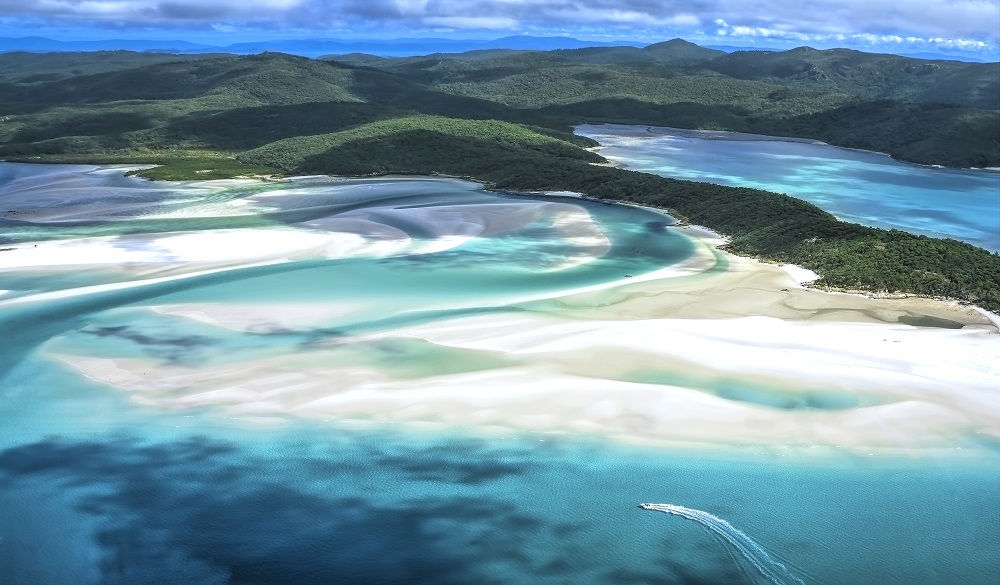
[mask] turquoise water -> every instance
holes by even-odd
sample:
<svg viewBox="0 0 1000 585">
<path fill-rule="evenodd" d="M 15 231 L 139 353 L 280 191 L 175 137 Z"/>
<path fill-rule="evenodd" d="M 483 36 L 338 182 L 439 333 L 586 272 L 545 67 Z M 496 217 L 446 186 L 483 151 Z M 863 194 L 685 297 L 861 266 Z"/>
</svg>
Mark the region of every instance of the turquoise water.
<svg viewBox="0 0 1000 585">
<path fill-rule="evenodd" d="M 311 256 L 265 266 L 236 266 L 211 274 L 183 273 L 175 280 L 145 282 L 131 272 L 52 266 L 44 270 L 7 270 L 0 277 L 0 359 L 0 584 L 118 584 L 537 583 L 652 584 L 656 583 L 991 584 L 1000 580 L 1000 453 L 987 449 L 968 454 L 870 457 L 831 449 L 823 455 L 750 445 L 723 450 L 632 447 L 584 435 L 410 426 L 363 420 L 308 421 L 289 415 L 254 421 L 211 406 L 158 408 L 137 403 L 128 392 L 92 381 L 52 356 L 65 355 L 181 366 L 192 370 L 314 351 L 360 334 L 476 313 L 524 311 L 517 300 L 639 276 L 684 261 L 693 251 L 691 242 L 663 227 L 671 220 L 651 211 L 563 198 L 502 196 L 459 181 L 338 182 L 318 179 L 295 184 L 304 198 L 275 211 L 241 216 L 164 217 L 166 211 L 251 198 L 289 185 L 161 186 L 60 166 L 61 181 L 75 186 L 60 197 L 69 207 L 75 188 L 131 200 L 143 221 L 126 223 L 117 233 L 243 228 L 276 229 L 368 209 L 406 235 L 413 246 L 386 256 L 323 258 Z M 417 253 L 440 227 L 426 222 L 423 209 L 504 203 L 511 214 L 541 202 L 582 208 L 610 242 L 604 253 L 589 262 L 562 268 L 559 260 L 591 249 L 544 213 L 437 252 Z M 323 355 L 407 379 L 458 371 L 499 369 L 519 359 L 401 339 L 342 344 Z M 188 303 L 277 304 L 348 303 L 354 308 L 340 315 L 318 315 L 305 327 L 237 330 L 148 310 L 152 306 Z M 40 235 L 63 240 L 115 232 L 94 210 L 72 211 L 77 219 L 38 217 L 33 222 L 12 220 L 0 234 L 12 248 Z M 3 203 L 28 172 L 37 188 L 22 210 L 45 188 L 44 168 L 4 169 L 9 177 Z M 639 509 L 639 502 L 667 503 L 710 514 L 695 519 Z M 367 225 L 365 237 L 380 238 L 384 228 Z M 76 288 L 75 296 L 38 296 Z M 127 289 L 95 286 L 131 282 Z M 395 216 L 385 208 L 414 211 Z"/>
<path fill-rule="evenodd" d="M 674 178 L 761 189 L 790 195 L 811 202 L 845 221 L 937 237 L 958 239 L 994 251 L 1000 251 L 1000 171 L 932 168 L 897 162 L 882 154 L 839 148 L 816 142 L 779 140 L 755 135 L 613 125 L 585 125 L 577 128 L 579 134 L 596 139 L 603 145 L 600 154 L 625 164 L 628 168 Z"/>
<path fill-rule="evenodd" d="M 782 461 L 760 456 L 669 454 L 549 435 L 485 438 L 447 434 L 339 430 L 296 423 L 270 430 L 246 430 L 199 413 L 141 413 L 101 389 L 74 383 L 75 393 L 59 389 L 61 371 L 36 372 L 40 385 L 19 401 L 20 416 L 35 402 L 62 404 L 62 408 L 38 405 L 38 415 L 7 425 L 0 460 L 0 566 L 5 583 L 610 583 L 995 583 L 1000 571 L 997 566 L 997 464 L 862 460 Z M 787 570 L 777 582 L 766 578 L 725 540 L 692 520 L 637 509 L 638 502 L 673 502 L 721 517 Z"/>
</svg>

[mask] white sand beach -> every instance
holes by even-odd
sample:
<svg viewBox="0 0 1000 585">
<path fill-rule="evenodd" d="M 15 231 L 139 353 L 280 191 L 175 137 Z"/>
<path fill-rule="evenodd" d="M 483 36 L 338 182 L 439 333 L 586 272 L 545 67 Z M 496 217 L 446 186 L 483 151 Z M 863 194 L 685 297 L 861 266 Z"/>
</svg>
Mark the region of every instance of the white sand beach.
<svg viewBox="0 0 1000 585">
<path fill-rule="evenodd" d="M 485 352 L 512 359 L 509 367 L 438 376 L 399 378 L 377 364 L 337 363 L 338 345 L 246 363 L 193 368 L 138 360 L 58 356 L 92 378 L 130 391 L 135 401 L 161 408 L 220 407 L 228 416 L 281 417 L 289 414 L 319 419 L 359 419 L 386 422 L 432 422 L 453 425 L 503 427 L 516 430 L 584 432 L 650 443 L 845 448 L 853 451 L 976 448 L 976 440 L 1000 440 L 1000 407 L 995 398 L 1000 350 L 995 337 L 980 331 L 923 330 L 901 326 L 790 323 L 771 318 L 565 322 L 547 318 L 490 316 L 380 333 L 378 339 L 412 337 L 440 346 Z M 372 338 L 354 338 L 340 342 L 362 346 Z"/>
<path fill-rule="evenodd" d="M 610 242 L 585 210 L 575 205 L 540 201 L 527 201 L 509 204 L 447 205 L 421 209 L 399 209 L 391 206 L 366 208 L 281 227 L 207 230 L 78 238 L 15 244 L 0 251 L 0 269 L 10 275 L 70 275 L 83 271 L 102 276 L 105 283 L 0 300 L 0 306 L 48 302 L 56 299 L 131 288 L 237 269 L 316 259 L 377 258 L 431 254 L 456 248 L 477 237 L 502 236 L 532 222 L 548 219 L 565 244 L 575 250 L 573 254 L 555 259 L 546 270 L 557 271 L 588 263 L 608 252 Z M 226 304 L 179 310 L 183 313 L 208 315 L 221 310 L 229 319 L 235 314 Z M 393 226 L 396 222 L 416 226 L 426 234 L 422 237 L 412 237 L 406 232 Z M 278 327 L 287 327 L 279 311 L 273 319 Z M 406 182 L 399 181 L 392 186 L 405 192 Z M 322 307 L 308 310 L 320 314 L 330 312 Z M 258 311 L 253 307 L 243 307 L 251 315 Z M 524 299 L 504 298 L 498 303 Z M 306 195 L 292 195 L 295 200 Z"/>
<path fill-rule="evenodd" d="M 525 312 L 457 318 L 328 341 L 300 353 L 259 357 L 253 361 L 191 366 L 131 358 L 113 359 L 51 352 L 92 379 L 129 391 L 135 401 L 160 409 L 210 406 L 231 417 L 265 420 L 290 416 L 326 420 L 443 425 L 536 432 L 580 432 L 621 440 L 680 446 L 791 448 L 841 452 L 910 454 L 951 449 L 971 451 L 1000 439 L 1000 337 L 995 326 L 973 307 L 919 298 L 882 300 L 803 288 L 783 268 L 725 254 L 726 271 L 695 270 L 647 277 L 552 298 L 524 301 Z M 299 327 L 351 311 L 352 307 L 324 304 L 233 306 L 203 305 L 158 305 L 149 310 L 235 330 Z M 472 355 L 490 357 L 494 365 L 460 372 L 399 374 L 400 356 L 385 358 L 378 344 L 405 339 L 454 353 L 453 361 Z M 962 329 L 916 327 L 896 322 L 906 315 L 932 316 L 965 325 Z M 698 243 L 707 250 L 719 240 L 703 233 Z"/>
</svg>

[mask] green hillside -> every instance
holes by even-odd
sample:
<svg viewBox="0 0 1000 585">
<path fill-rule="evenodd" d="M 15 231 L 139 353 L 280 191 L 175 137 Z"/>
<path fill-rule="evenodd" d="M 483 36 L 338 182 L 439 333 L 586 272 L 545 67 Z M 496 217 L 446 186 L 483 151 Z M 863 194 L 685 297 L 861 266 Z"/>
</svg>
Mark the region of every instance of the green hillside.
<svg viewBox="0 0 1000 585">
<path fill-rule="evenodd" d="M 84 53 L 73 53 L 69 52 L 49 53 L 10 52 L 0 54 L 0 83 L 27 84 L 49 83 L 72 77 L 123 70 L 160 63 L 209 58 L 217 55 L 206 54 L 180 55 L 157 53 L 143 53 L 127 51 L 99 51 Z"/>
<path fill-rule="evenodd" d="M 691 65 L 714 59 L 726 54 L 722 51 L 705 48 L 681 39 L 673 39 L 667 41 L 646 46 L 641 50 L 659 62 L 683 65 Z"/>
<path fill-rule="evenodd" d="M 434 116 L 408 116 L 368 123 L 338 132 L 284 139 L 238 155 L 237 160 L 249 164 L 274 167 L 293 173 L 331 173 L 351 175 L 362 175 L 401 172 L 420 174 L 455 171 L 469 176 L 476 176 L 473 160 L 477 151 L 482 151 L 485 165 L 494 166 L 499 150 L 515 153 L 520 157 L 552 157 L 571 161 L 603 162 L 602 157 L 573 145 L 567 137 L 545 129 L 528 127 L 495 120 L 476 121 Z M 462 148 L 458 157 L 453 154 L 459 144 L 467 145 L 473 143 L 485 143 L 485 148 Z M 456 166 L 443 165 L 442 161 L 453 156 L 462 163 Z M 373 148 L 361 148 L 364 144 L 377 146 Z"/>
<path fill-rule="evenodd" d="M 6 117 L 0 129 L 0 155 L 124 152 L 175 147 L 240 150 L 303 133 L 328 133 L 344 126 L 415 113 L 474 119 L 495 119 L 562 129 L 581 122 L 617 122 L 742 131 L 820 139 L 838 145 L 882 151 L 907 161 L 955 166 L 999 166 L 1000 65 L 918 60 L 843 50 L 819 51 L 803 48 L 781 53 L 751 52 L 724 54 L 675 39 L 644 48 L 608 47 L 547 52 L 489 51 L 397 59 L 345 56 L 346 61 L 307 59 L 278 54 L 190 59 L 161 63 L 162 55 L 92 53 L 93 65 L 88 68 L 85 53 L 49 57 L 51 68 L 63 61 L 71 72 L 114 66 L 114 70 L 27 84 L 22 81 L 0 84 L 0 110 Z M 26 71 L 39 56 L 23 54 L 28 63 L 19 70 Z"/>
<path fill-rule="evenodd" d="M 964 167 L 1000 165 L 1000 151 L 994 138 L 1000 135 L 1000 64 L 929 61 L 839 49 L 824 51 L 802 48 L 784 52 L 745 51 L 725 55 L 676 40 L 640 49 L 621 47 L 499 55 L 495 58 L 467 61 L 446 57 L 379 60 L 371 65 L 447 93 L 489 100 L 546 117 L 553 123 L 614 122 L 739 131 L 819 139 L 837 145 L 882 151 L 906 161 Z"/>
<path fill-rule="evenodd" d="M 198 99 L 197 106 L 226 108 L 325 101 L 361 101 L 349 92 L 353 77 L 352 70 L 303 58 L 272 54 L 243 57 L 228 56 L 184 61 L 174 61 L 99 74 L 78 76 L 39 86 L 8 86 L 0 88 L 0 98 L 5 110 L 37 111 L 48 106 L 63 106 L 105 104 L 110 102 L 187 100 Z"/>
<path fill-rule="evenodd" d="M 624 46 L 620 47 L 597 47 L 551 51 L 551 55 L 576 63 L 599 64 L 619 64 L 649 62 L 682 66 L 700 64 L 724 55 L 724 52 L 705 48 L 681 39 L 675 39 L 640 48 Z"/>
<path fill-rule="evenodd" d="M 802 47 L 784 52 L 737 52 L 720 57 L 705 64 L 704 68 L 738 79 L 761 81 L 793 87 L 810 87 L 821 90 L 841 92 L 864 99 L 889 99 L 916 102 L 928 102 L 989 109 L 1000 109 L 1000 63 L 967 63 L 952 61 L 926 61 L 891 55 L 873 54 L 847 49 L 818 50 Z"/>
<path fill-rule="evenodd" d="M 224 57 L 168 63 L 71 78 L 39 86 L 0 86 L 0 156 L 99 154 L 130 154 L 175 149 L 243 150 L 295 135 L 325 133 L 362 123 L 416 113 L 486 119 L 518 120 L 531 117 L 492 101 L 440 92 L 405 78 L 380 71 L 278 54 L 247 57 Z"/>
</svg>

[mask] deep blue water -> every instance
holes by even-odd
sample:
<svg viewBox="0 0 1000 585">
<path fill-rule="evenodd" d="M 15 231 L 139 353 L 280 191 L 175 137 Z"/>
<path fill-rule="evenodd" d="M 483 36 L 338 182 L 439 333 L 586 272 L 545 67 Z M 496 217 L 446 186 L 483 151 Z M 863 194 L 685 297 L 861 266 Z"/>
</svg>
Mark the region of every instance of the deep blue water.
<svg viewBox="0 0 1000 585">
<path fill-rule="evenodd" d="M 601 155 L 625 164 L 628 168 L 674 178 L 761 189 L 790 195 L 810 202 L 846 221 L 931 236 L 957 239 L 994 251 L 1000 251 L 1000 171 L 933 168 L 898 162 L 882 154 L 846 149 L 815 142 L 778 140 L 759 136 L 734 133 L 693 131 L 641 126 L 585 125 L 577 128 L 578 133 L 595 139 L 602 143 Z"/>
<path fill-rule="evenodd" d="M 639 502 L 667 502 L 712 513 L 744 533 L 787 571 L 779 582 L 840 584 L 995 583 L 1000 574 L 997 562 L 1000 476 L 997 459 L 961 461 L 833 456 L 813 460 L 737 451 L 729 453 L 665 452 L 552 434 L 479 436 L 467 433 L 360 430 L 296 423 L 269 429 L 251 429 L 204 412 L 143 412 L 106 389 L 72 382 L 76 392 L 65 393 L 68 372 L 29 362 L 14 374 L 36 380 L 31 392 L 5 393 L 4 401 L 38 405 L 28 419 L 4 412 L 0 471 L 0 576 L 9 584 L 154 583 L 595 583 L 771 583 L 726 541 L 692 520 L 637 509 Z"/>
</svg>

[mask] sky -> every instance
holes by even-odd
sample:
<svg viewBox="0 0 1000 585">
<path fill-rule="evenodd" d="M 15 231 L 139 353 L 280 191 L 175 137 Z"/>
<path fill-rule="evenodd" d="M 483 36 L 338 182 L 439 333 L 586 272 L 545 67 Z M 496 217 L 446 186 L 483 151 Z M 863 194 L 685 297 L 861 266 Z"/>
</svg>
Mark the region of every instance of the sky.
<svg viewBox="0 0 1000 585">
<path fill-rule="evenodd" d="M 899 53 L 916 52 L 956 52 L 993 58 L 1000 48 L 1000 0 L 453 0 L 0 0 L 0 37 L 41 36 L 62 40 L 127 39 L 177 39 L 216 45 L 283 38 L 331 38 L 344 39 L 412 37 L 495 38 L 519 34 L 538 36 L 569 36 L 585 40 L 654 42 L 679 37 L 701 44 L 788 48 L 805 45 L 821 48 L 838 46 Z"/>
</svg>

